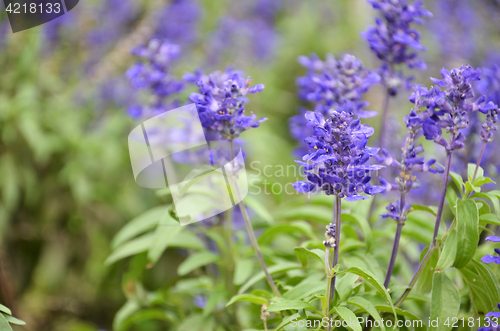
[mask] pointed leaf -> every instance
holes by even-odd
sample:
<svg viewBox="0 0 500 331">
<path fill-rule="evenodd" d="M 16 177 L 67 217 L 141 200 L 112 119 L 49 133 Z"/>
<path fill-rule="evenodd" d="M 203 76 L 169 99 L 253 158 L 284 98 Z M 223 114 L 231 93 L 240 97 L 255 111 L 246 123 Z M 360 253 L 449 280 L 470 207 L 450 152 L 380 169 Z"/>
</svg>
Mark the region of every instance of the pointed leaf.
<svg viewBox="0 0 500 331">
<path fill-rule="evenodd" d="M 479 212 L 476 203 L 472 200 L 468 199 L 466 200 L 458 200 L 456 206 L 456 219 L 457 243 L 456 256 L 454 266 L 457 268 L 464 268 L 474 256 L 479 239 Z"/>
<path fill-rule="evenodd" d="M 357 331 L 362 331 L 362 329 L 358 321 L 356 316 L 352 311 L 347 308 L 343 307 L 335 307 L 334 309 L 335 311 L 343 321 L 346 321 L 347 328 L 350 330 Z"/>
<path fill-rule="evenodd" d="M 203 252 L 196 253 L 190 256 L 184 261 L 180 264 L 177 270 L 179 276 L 183 276 L 198 268 L 217 261 L 219 260 L 219 256 L 209 251 L 205 251 Z"/>
<path fill-rule="evenodd" d="M 452 329 L 452 325 L 448 326 L 443 322 L 457 316 L 460 308 L 460 296 L 457 288 L 451 279 L 441 272 L 436 272 L 434 275 L 431 299 L 431 312 L 430 310 L 431 320 L 438 320 L 438 327 L 430 327 L 429 330 L 444 331 Z"/>
</svg>

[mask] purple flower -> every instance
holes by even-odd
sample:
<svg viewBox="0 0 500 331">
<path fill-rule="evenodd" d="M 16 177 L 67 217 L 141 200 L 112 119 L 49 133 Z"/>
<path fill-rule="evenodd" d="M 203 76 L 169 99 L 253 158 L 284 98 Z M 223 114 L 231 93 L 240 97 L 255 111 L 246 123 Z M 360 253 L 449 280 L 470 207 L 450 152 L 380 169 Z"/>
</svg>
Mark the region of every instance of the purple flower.
<svg viewBox="0 0 500 331">
<path fill-rule="evenodd" d="M 489 323 L 489 327 L 482 327 L 477 330 L 479 331 L 500 331 L 500 326 L 497 322 L 500 317 L 500 313 L 498 312 L 492 312 L 494 311 L 487 313 L 485 316 L 485 320 Z M 500 304 L 498 304 L 497 306 L 499 310 L 500 308 Z"/>
<path fill-rule="evenodd" d="M 411 27 L 412 23 L 420 24 L 425 21 L 421 18 L 433 16 L 424 6 L 422 0 L 417 0 L 412 3 L 408 0 L 368 0 L 374 9 L 379 10 L 383 18 L 376 18 L 376 26 L 370 26 L 362 35 L 368 42 L 371 49 L 383 63 L 379 72 L 383 79 L 384 84 L 392 95 L 396 94 L 397 87 L 405 80 L 401 72 L 395 70 L 394 65 L 406 64 L 410 68 L 426 69 L 426 65 L 418 56 L 416 51 L 423 51 L 427 49 L 420 43 L 420 33 Z"/>
<path fill-rule="evenodd" d="M 223 139 L 228 140 L 232 140 L 238 137 L 242 132 L 257 127 L 268 118 L 261 118 L 257 120 L 257 116 L 252 113 L 247 116 L 245 113 L 245 105 L 248 100 L 245 96 L 250 93 L 256 93 L 261 92 L 264 88 L 264 84 L 258 84 L 251 87 L 251 78 L 244 78 L 244 72 L 228 69 L 224 72 L 218 71 L 214 72 L 207 76 L 200 71 L 198 71 L 193 74 L 189 73 L 184 76 L 184 79 L 189 82 L 195 82 L 199 89 L 199 93 L 191 93 L 190 100 L 196 104 L 202 125 L 206 129 L 209 136 L 216 140 Z"/>
<path fill-rule="evenodd" d="M 327 117 L 334 109 L 338 112 L 352 112 L 359 117 L 368 117 L 375 116 L 376 112 L 363 110 L 368 106 L 368 102 L 362 100 L 363 94 L 368 91 L 370 87 L 380 81 L 380 77 L 375 73 L 365 68 L 360 60 L 351 55 L 346 54 L 340 60 L 336 60 L 332 55 L 328 55 L 325 61 L 320 60 L 317 55 L 312 54 L 308 57 L 301 55 L 298 59 L 299 63 L 308 70 L 306 75 L 298 78 L 296 82 L 298 89 L 299 98 L 314 105 L 314 109 Z M 295 153 L 302 155 L 307 151 L 307 144 L 304 144 L 304 139 L 311 135 L 312 129 L 307 127 L 307 121 L 305 117 L 307 109 L 301 108 L 299 111 L 300 114 L 293 117 L 289 120 L 289 125 L 292 136 L 302 144 Z"/>
<path fill-rule="evenodd" d="M 417 144 L 418 139 L 423 135 L 423 123 L 413 109 L 404 119 L 408 132 L 405 144 L 402 150 L 402 161 L 398 163 L 386 150 L 382 150 L 382 155 L 377 155 L 376 158 L 379 163 L 398 169 L 399 174 L 396 178 L 396 184 L 390 184 L 386 181 L 381 181 L 386 188 L 393 189 L 399 188 L 402 198 L 413 188 L 420 188 L 420 183 L 417 178 L 412 172 L 418 171 L 423 172 L 440 173 L 444 172 L 444 168 L 435 166 L 436 160 L 432 159 L 427 161 L 421 155 L 424 151 L 423 146 Z M 397 221 L 402 221 L 406 220 L 406 215 L 411 207 L 411 204 L 406 203 L 402 207 L 399 201 L 393 204 L 389 204 L 386 208 L 389 212 L 380 216 L 385 217 L 390 217 Z"/>
<path fill-rule="evenodd" d="M 417 86 L 409 99 L 415 104 L 415 110 L 418 114 L 418 118 L 422 121 L 422 126 L 424 135 L 427 140 L 431 140 L 445 147 L 447 151 L 451 151 L 463 148 L 466 137 L 464 129 L 469 128 L 469 114 L 475 111 L 479 111 L 483 113 L 487 113 L 497 109 L 497 106 L 491 102 L 488 102 L 484 96 L 474 100 L 474 94 L 471 83 L 480 80 L 481 72 L 479 68 L 475 69 L 468 65 L 466 65 L 450 71 L 444 68 L 441 71 L 442 79 L 431 78 L 432 82 L 437 84 L 428 90 L 426 87 Z M 449 142 L 442 135 L 442 129 L 447 131 L 452 135 Z M 444 91 L 440 90 L 444 87 Z"/>
<path fill-rule="evenodd" d="M 169 110 L 180 106 L 180 102 L 175 96 L 179 94 L 184 88 L 184 82 L 172 76 L 170 72 L 170 68 L 172 64 L 180 55 L 180 46 L 156 39 L 152 39 L 147 46 L 138 46 L 132 50 L 132 54 L 136 56 L 141 60 L 128 69 L 126 76 L 135 90 L 145 90 L 153 96 L 152 101 L 144 105 L 133 104 L 128 110 L 128 115 L 135 119 L 151 117 Z"/>
<path fill-rule="evenodd" d="M 493 263 L 500 264 L 500 254 L 500 249 L 496 248 L 494 250 L 496 254 L 498 254 L 499 256 L 497 256 L 487 255 L 481 258 L 481 261 L 485 263 Z M 500 237 L 494 236 L 490 236 L 485 239 L 485 240 L 495 242 L 500 242 Z"/>
<path fill-rule="evenodd" d="M 370 182 L 371 178 L 370 171 L 384 168 L 379 165 L 369 165 L 368 161 L 378 152 L 378 148 L 372 148 L 367 146 L 368 139 L 374 132 L 373 128 L 361 124 L 359 119 L 355 118 L 352 113 L 333 110 L 330 116 L 326 117 L 319 111 L 307 112 L 305 116 L 308 122 L 307 126 L 313 129 L 313 134 L 305 140 L 310 149 L 309 153 L 303 156 L 303 160 L 310 164 L 309 171 L 305 171 L 307 181 L 300 181 L 293 184 L 294 188 L 301 193 L 306 193 L 316 189 L 322 190 L 328 195 L 336 195 L 340 198 L 346 198 L 347 202 L 368 198 L 360 194 L 372 195 L 385 191 L 383 186 L 372 186 Z"/>
<path fill-rule="evenodd" d="M 400 201 L 397 201 L 394 203 L 389 204 L 386 208 L 388 211 L 388 213 L 380 215 L 381 217 L 386 218 L 391 218 L 397 221 L 402 221 L 400 220 L 406 219 L 406 216 L 411 207 L 411 204 L 405 203 L 402 211 L 400 205 Z"/>
</svg>

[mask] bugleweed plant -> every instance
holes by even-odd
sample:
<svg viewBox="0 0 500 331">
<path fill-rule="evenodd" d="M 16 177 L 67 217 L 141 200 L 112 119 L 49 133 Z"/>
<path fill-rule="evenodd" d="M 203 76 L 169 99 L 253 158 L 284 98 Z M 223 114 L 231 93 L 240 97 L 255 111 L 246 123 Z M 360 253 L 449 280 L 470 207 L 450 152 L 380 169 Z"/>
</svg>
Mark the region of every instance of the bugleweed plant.
<svg viewBox="0 0 500 331">
<path fill-rule="evenodd" d="M 300 142 L 294 153 L 302 179 L 289 184 L 294 190 L 271 202 L 268 196 L 249 193 L 243 198 L 238 182 L 229 182 L 239 201 L 238 206 L 203 221 L 182 226 L 177 215 L 170 188 L 158 190 L 157 195 L 165 203 L 133 219 L 116 234 L 107 264 L 129 258 L 123 277 L 123 290 L 128 300 L 115 316 L 114 331 L 131 330 L 147 322 L 158 321 L 169 330 L 444 330 L 499 330 L 500 286 L 499 280 L 500 240 L 495 234 L 500 223 L 500 190 L 491 189 L 496 184 L 482 167 L 490 160 L 488 152 L 497 131 L 498 110 L 493 83 L 485 86 L 481 69 L 465 64 L 458 68 L 441 70 L 441 78 L 431 78 L 432 86 L 413 85 L 403 105 L 406 115 L 400 123 L 406 128 L 405 138 L 392 137 L 391 144 L 402 147 L 396 155 L 386 146 L 387 115 L 390 110 L 389 98 L 406 93 L 399 87 L 408 83 L 400 67 L 425 69 L 425 63 L 413 52 L 424 50 L 419 33 L 410 26 L 431 15 L 419 0 L 368 0 L 384 17 L 362 34 L 383 65 L 377 70 L 369 70 L 353 55 L 345 55 L 336 59 L 329 54 L 324 61 L 314 54 L 297 58 L 307 73 L 297 79 L 298 95 L 304 106 L 289 122 L 290 135 Z M 268 124 L 251 111 L 266 92 L 263 84 L 253 84 L 243 72 L 231 68 L 206 75 L 198 69 L 179 78 L 172 75 L 171 66 L 181 53 L 180 47 L 165 40 L 153 39 L 147 47 L 136 48 L 133 53 L 142 60 L 127 71 L 127 76 L 134 88 L 144 94 L 127 111 L 134 120 L 144 120 L 181 105 L 194 103 L 208 143 L 223 142 L 209 158 L 224 155 L 233 170 L 245 166 L 236 162 L 237 149 L 251 150 L 252 139 L 245 141 L 245 135 L 255 137 L 262 129 L 247 131 Z M 193 171 L 186 176 L 193 208 L 201 213 L 212 209 L 218 200 L 213 193 L 192 180 L 198 175 Z M 380 131 L 362 122 L 378 113 L 366 110 L 365 94 L 378 83 L 384 88 Z M 466 178 L 451 170 L 456 154 L 477 140 L 481 141 L 475 160 L 467 165 Z M 436 198 L 431 205 L 421 204 L 423 194 Z M 189 132 L 178 132 L 178 141 L 189 141 Z M 397 175 L 390 179 L 390 171 L 378 172 L 385 168 L 396 168 Z M 436 190 L 425 182 L 437 182 L 441 188 Z M 472 130 L 473 120 L 481 123 L 479 130 Z M 191 158 L 173 160 L 187 165 Z M 488 71 L 488 82 L 496 76 Z M 276 148 L 270 140 L 268 149 Z"/>
</svg>

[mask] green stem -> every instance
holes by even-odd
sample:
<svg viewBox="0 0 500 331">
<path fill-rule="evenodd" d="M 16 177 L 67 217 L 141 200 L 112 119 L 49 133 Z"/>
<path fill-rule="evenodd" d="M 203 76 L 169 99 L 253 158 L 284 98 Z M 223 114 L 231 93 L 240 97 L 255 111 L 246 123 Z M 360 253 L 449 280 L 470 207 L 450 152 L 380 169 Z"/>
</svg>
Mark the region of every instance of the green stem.
<svg viewBox="0 0 500 331">
<path fill-rule="evenodd" d="M 487 142 L 485 141 L 484 140 L 481 149 L 480 154 L 477 161 L 474 174 L 472 181 L 473 182 L 476 178 L 477 174 L 480 164 L 482 157 L 484 153 Z"/>
<path fill-rule="evenodd" d="M 256 239 L 255 234 L 244 205 L 242 199 L 240 191 L 238 185 L 237 181 L 232 175 L 228 177 L 233 178 L 233 183 L 237 196 L 236 196 L 239 202 L 238 204 L 247 228 L 248 233 L 253 247 L 256 253 L 258 261 L 265 275 L 267 281 L 273 292 L 275 296 L 281 297 L 281 293 L 279 291 L 272 278 L 266 265 L 262 254 L 260 248 Z M 230 141 L 230 147 L 231 159 L 233 163 L 233 172 L 234 170 L 234 152 L 233 143 L 234 142 Z"/>
<path fill-rule="evenodd" d="M 336 267 L 338 263 L 339 249 L 340 236 L 341 224 L 341 199 L 336 195 L 335 204 L 336 208 L 335 209 L 334 216 L 336 228 L 335 229 L 335 241 L 334 254 L 332 266 L 332 269 Z M 327 297 L 328 301 L 333 303 L 333 301 L 335 294 L 336 280 L 336 276 L 334 275 L 331 280 L 330 291 L 329 297 Z M 331 329 L 331 323 L 328 323 L 328 331 L 332 330 Z M 332 318 L 332 314 L 330 314 L 329 319 L 330 321 Z"/>
</svg>

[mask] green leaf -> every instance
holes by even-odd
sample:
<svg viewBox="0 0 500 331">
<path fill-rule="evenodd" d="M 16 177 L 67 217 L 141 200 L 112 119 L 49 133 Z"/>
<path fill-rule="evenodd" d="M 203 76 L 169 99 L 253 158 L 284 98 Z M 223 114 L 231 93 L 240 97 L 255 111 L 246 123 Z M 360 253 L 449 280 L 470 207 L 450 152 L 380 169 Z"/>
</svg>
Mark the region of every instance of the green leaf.
<svg viewBox="0 0 500 331">
<path fill-rule="evenodd" d="M 297 221 L 295 222 L 285 223 L 272 226 L 265 230 L 263 234 L 259 237 L 258 242 L 264 245 L 270 243 L 277 235 L 285 233 L 296 233 L 301 236 L 306 235 L 310 239 L 319 240 L 313 232 L 311 226 L 309 223 L 302 221 Z"/>
<path fill-rule="evenodd" d="M 322 290 L 326 290 L 326 282 L 321 280 L 325 277 L 324 274 L 315 274 L 307 278 L 306 278 L 283 295 L 283 298 L 289 300 L 296 300 L 303 299 L 313 294 Z"/>
<path fill-rule="evenodd" d="M 254 295 L 248 294 L 240 294 L 242 295 L 237 295 L 231 298 L 229 302 L 226 305 L 226 307 L 231 305 L 236 302 L 242 302 L 240 301 L 248 302 L 260 305 L 262 306 L 264 304 L 268 304 L 268 300 L 265 299 Z"/>
<path fill-rule="evenodd" d="M 274 219 L 293 220 L 304 220 L 317 221 L 326 225 L 330 223 L 332 218 L 332 210 L 323 206 L 317 205 L 305 205 L 292 208 L 279 212 L 274 215 Z"/>
<path fill-rule="evenodd" d="M 247 195 L 244 199 L 244 201 L 245 205 L 254 211 L 257 215 L 263 219 L 269 224 L 273 224 L 274 220 L 272 216 L 265 206 L 258 201 L 258 200 L 254 198 L 250 195 Z"/>
<path fill-rule="evenodd" d="M 443 273 L 439 272 L 435 272 L 433 279 L 433 283 L 431 299 L 431 305 L 430 312 L 431 320 L 438 320 L 438 327 L 430 327 L 430 330 L 438 330 L 440 331 L 451 330 L 452 326 L 448 326 L 444 325 L 444 321 L 458 316 L 460 305 L 460 297 L 459 292 L 452 280 Z"/>
<path fill-rule="evenodd" d="M 320 312 L 314 307 L 309 303 L 304 301 L 298 300 L 282 300 L 284 301 L 279 301 L 270 305 L 267 309 L 268 312 L 273 312 L 287 310 L 291 310 L 308 309 L 320 314 Z"/>
<path fill-rule="evenodd" d="M 456 202 L 459 199 L 454 189 L 450 186 L 448 186 L 446 192 L 446 199 L 450 208 L 453 213 L 455 213 L 456 209 L 455 210 Z"/>
<path fill-rule="evenodd" d="M 477 192 L 471 197 L 476 198 L 483 198 L 491 201 L 496 216 L 500 219 L 500 205 L 499 198 L 495 191 L 490 191 L 492 192 L 484 193 Z"/>
<path fill-rule="evenodd" d="M 115 236 L 112 241 L 111 246 L 114 249 L 121 245 L 127 241 L 139 235 L 155 228 L 161 218 L 168 209 L 168 206 L 159 206 L 147 211 L 133 219 L 124 226 Z"/>
<path fill-rule="evenodd" d="M 377 289 L 377 290 L 385 299 L 390 306 L 393 313 L 396 318 L 396 312 L 391 298 L 389 294 L 385 288 L 379 280 L 370 272 L 357 267 L 352 267 L 336 274 L 339 275 L 345 273 L 352 273 L 357 275 L 363 278 Z"/>
<path fill-rule="evenodd" d="M 429 213 L 435 216 L 437 215 L 437 207 L 433 206 L 428 206 L 416 204 L 412 204 L 412 211 L 424 211 Z"/>
<path fill-rule="evenodd" d="M 341 218 L 342 216 L 342 221 L 349 221 L 354 223 L 359 226 L 363 234 L 364 239 L 363 241 L 366 245 L 366 250 L 369 251 L 371 250 L 373 239 L 372 230 L 370 225 L 367 220 L 356 215 L 349 213 L 342 213 Z"/>
<path fill-rule="evenodd" d="M 444 272 L 454 264 L 456 256 L 457 248 L 457 234 L 456 229 L 450 230 L 450 232 L 448 237 L 445 242 L 444 247 L 442 251 L 436 266 L 436 271 Z"/>
<path fill-rule="evenodd" d="M 338 294 L 338 302 L 339 304 L 347 300 L 350 296 L 353 290 L 353 286 L 358 278 L 359 278 L 359 276 L 355 274 L 348 274 L 344 276 L 339 280 L 338 278 L 337 281 L 336 291 Z"/>
<path fill-rule="evenodd" d="M 396 307 L 395 309 L 398 316 L 402 316 L 411 320 L 418 320 L 418 321 L 422 320 L 421 318 L 408 311 L 406 311 Z M 375 308 L 380 312 L 390 313 L 392 312 L 391 307 L 383 305 L 376 305 Z"/>
<path fill-rule="evenodd" d="M 476 164 L 470 163 L 468 165 L 468 180 L 471 181 L 472 181 L 476 167 Z M 476 178 L 480 178 L 484 177 L 484 172 L 483 168 L 479 166 L 478 169 L 477 173 Z"/>
<path fill-rule="evenodd" d="M 253 263 L 254 263 L 252 259 L 238 259 L 235 264 L 235 269 L 234 274 L 233 283 L 238 286 L 244 283 L 252 275 L 253 269 Z"/>
<path fill-rule="evenodd" d="M 10 324 L 21 325 L 21 326 L 26 325 L 26 322 L 23 321 L 12 316 L 7 315 L 3 315 L 4 317 Z"/>
<path fill-rule="evenodd" d="M 114 250 L 105 261 L 105 265 L 109 265 L 115 263 L 115 262 L 124 258 L 144 252 L 148 250 L 154 237 L 154 233 L 149 233 L 129 241 L 123 244 Z"/>
<path fill-rule="evenodd" d="M 356 306 L 360 308 L 369 314 L 376 320 L 380 322 L 381 330 L 385 330 L 384 323 L 381 322 L 381 317 L 376 308 L 372 303 L 365 299 L 361 297 L 351 297 L 347 302 L 348 304 Z M 390 306 L 389 308 L 388 306 L 389 310 L 390 312 Z"/>
<path fill-rule="evenodd" d="M 135 301 L 133 300 L 129 300 L 121 307 L 115 315 L 113 321 L 113 330 L 116 331 L 120 331 L 124 330 L 124 323 L 127 318 L 139 310 L 140 308 L 139 304 Z"/>
<path fill-rule="evenodd" d="M 493 183 L 493 184 L 497 183 L 490 178 L 486 177 L 482 177 L 480 178 L 476 178 L 472 184 L 473 186 L 477 187 L 484 186 L 482 185 Z"/>
<path fill-rule="evenodd" d="M 322 266 L 326 269 L 325 260 L 325 252 L 318 249 L 314 249 L 310 250 L 304 247 L 296 247 L 295 249 L 294 247 L 294 252 L 299 260 L 301 264 L 304 269 L 308 266 L 309 256 L 313 256 L 314 257 L 321 262 Z"/>
<path fill-rule="evenodd" d="M 268 268 L 269 273 L 272 274 L 283 272 L 296 269 L 300 269 L 301 267 L 298 263 L 283 262 L 272 266 Z M 243 293 L 252 286 L 265 278 L 265 275 L 263 271 L 260 271 L 259 273 L 255 275 L 249 280 L 239 289 L 238 294 L 242 294 Z"/>
<path fill-rule="evenodd" d="M 480 215 L 479 220 L 480 223 L 483 224 L 491 224 L 500 225 L 500 221 L 498 217 L 494 214 L 482 214 L 484 215 Z"/>
<path fill-rule="evenodd" d="M 485 314 L 493 310 L 498 303 L 500 296 L 500 291 L 497 277 L 494 275 L 489 266 L 479 261 L 473 260 L 465 267 L 459 270 L 465 282 L 468 286 L 472 305 L 476 314 Z"/>
<path fill-rule="evenodd" d="M 148 253 L 148 257 L 151 263 L 154 264 L 156 263 L 163 253 L 168 247 L 173 238 L 177 236 L 183 229 L 179 222 L 172 217 L 169 210 L 167 210 L 162 217 L 159 222 L 157 227 L 150 247 Z"/>
<path fill-rule="evenodd" d="M 1 304 L 0 305 L 0 312 L 3 312 L 9 315 L 13 315 L 12 314 L 11 310 L 7 307 Z"/>
<path fill-rule="evenodd" d="M 276 327 L 276 331 L 283 329 L 286 326 L 294 321 L 297 322 L 304 319 L 300 316 L 301 315 L 297 313 L 290 316 L 286 316 L 280 324 Z"/>
<path fill-rule="evenodd" d="M 430 291 L 432 287 L 432 282 L 433 276 L 437 263 L 439 259 L 439 250 L 435 250 L 431 253 L 432 255 L 424 268 L 417 282 L 417 292 L 424 294 Z M 422 251 L 420 261 L 422 261 L 424 257 L 428 250 L 427 248 Z"/>
<path fill-rule="evenodd" d="M 0 314 L 0 331 L 12 331 L 12 329 L 9 323 L 4 316 L 5 315 Z"/>
<path fill-rule="evenodd" d="M 464 183 L 462 176 L 459 175 L 459 174 L 452 171 L 450 171 L 450 175 L 456 186 L 458 190 L 461 194 L 463 193 Z"/>
<path fill-rule="evenodd" d="M 349 330 L 358 331 L 362 331 L 362 329 L 358 321 L 356 316 L 352 311 L 347 308 L 343 307 L 335 307 L 334 309 L 335 311 L 339 316 L 342 320 L 346 321 L 347 327 Z"/>
<path fill-rule="evenodd" d="M 177 270 L 179 276 L 183 276 L 198 268 L 217 261 L 219 260 L 219 256 L 209 251 L 203 251 L 189 256 L 187 259 L 180 264 Z"/>
<path fill-rule="evenodd" d="M 458 200 L 456 207 L 456 219 L 457 243 L 456 256 L 454 266 L 457 268 L 464 268 L 474 256 L 479 239 L 479 212 L 476 203 L 472 200 L 468 199 L 466 200 Z"/>
</svg>

